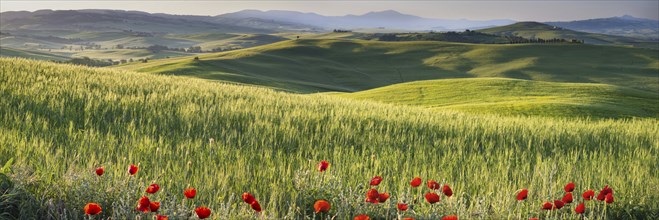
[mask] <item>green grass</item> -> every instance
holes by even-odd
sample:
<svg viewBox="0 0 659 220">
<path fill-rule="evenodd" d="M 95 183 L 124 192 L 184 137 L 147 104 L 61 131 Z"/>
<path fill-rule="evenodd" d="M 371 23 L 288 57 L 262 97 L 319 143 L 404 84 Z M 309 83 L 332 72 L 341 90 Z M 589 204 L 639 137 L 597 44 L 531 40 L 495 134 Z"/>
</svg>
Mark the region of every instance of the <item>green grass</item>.
<svg viewBox="0 0 659 220">
<path fill-rule="evenodd" d="M 187 217 L 194 206 L 205 205 L 213 210 L 212 219 L 259 219 L 239 197 L 242 192 L 252 192 L 264 208 L 263 217 L 267 219 L 297 219 L 313 217 L 312 206 L 315 199 L 325 199 L 333 203 L 329 215 L 339 219 L 350 219 L 357 214 L 366 213 L 377 219 L 392 219 L 396 217 L 395 202 L 406 200 L 411 203 L 415 195 L 426 192 L 427 188 L 411 190 L 408 183 L 414 175 L 452 185 L 455 194 L 432 207 L 424 202 L 414 205 L 414 211 L 404 214 L 419 219 L 437 219 L 444 215 L 455 214 L 463 218 L 508 219 L 580 219 L 573 211 L 575 204 L 553 212 L 540 210 L 541 202 L 562 198 L 562 186 L 573 180 L 577 185 L 574 201 L 581 202 L 579 195 L 586 189 L 600 189 L 607 184 L 615 190 L 615 203 L 606 206 L 596 201 L 587 202 L 587 219 L 654 219 L 659 209 L 658 176 L 659 123 L 656 119 L 592 120 L 474 115 L 354 100 L 321 94 L 297 95 L 256 87 L 232 85 L 186 77 L 167 76 L 99 68 L 90 68 L 19 59 L 0 58 L 0 166 L 14 159 L 9 171 L 3 171 L 14 183 L 11 193 L 0 198 L 11 207 L 22 207 L 6 214 L 22 219 L 51 217 L 56 218 L 83 219 L 82 207 L 88 202 L 98 202 L 104 208 L 100 218 L 124 219 L 136 217 L 135 204 L 149 183 L 161 184 L 161 191 L 149 198 L 163 203 L 159 212 L 179 220 Z M 384 204 L 374 206 L 363 203 L 369 178 L 379 174 L 385 179 L 377 190 L 389 192 L 392 197 Z M 184 201 L 182 191 L 190 185 L 200 191 L 195 199 Z M 519 202 L 514 199 L 516 191 L 522 188 L 531 190 L 527 201 Z M 328 172 L 320 173 L 315 170 L 316 163 L 324 159 L 332 163 Z M 125 171 L 130 163 L 140 164 L 140 172 L 130 179 Z M 96 178 L 93 169 L 104 165 L 107 174 Z M 329 41 L 327 47 L 338 46 Z"/>
<path fill-rule="evenodd" d="M 659 68 L 659 55 L 655 50 L 609 46 L 560 44 L 548 45 L 529 44 L 523 45 L 490 45 L 435 42 L 384 42 L 352 40 L 302 39 L 281 42 L 247 49 L 203 55 L 200 61 L 195 61 L 190 57 L 167 59 L 141 64 L 124 65 L 118 68 L 134 70 L 144 72 L 190 76 L 200 78 L 259 85 L 290 91 L 305 93 L 333 91 L 355 92 L 405 82 L 435 79 L 489 77 L 499 77 L 554 82 L 601 83 L 652 91 L 659 91 L 659 83 L 656 79 Z"/>
<path fill-rule="evenodd" d="M 58 61 L 65 61 L 69 60 L 69 58 L 65 56 L 56 54 L 39 51 L 34 51 L 17 49 L 2 47 L 0 47 L 0 57 L 17 57 L 33 59 L 41 60 Z"/>
<path fill-rule="evenodd" d="M 159 59 L 171 57 L 191 56 L 195 54 L 183 52 L 165 50 L 155 53 L 146 49 L 110 49 L 106 50 L 91 50 L 79 51 L 73 54 L 72 57 L 87 57 L 95 59 L 101 59 L 103 60 L 112 59 L 116 61 L 123 59 L 132 59 L 136 60 L 145 58 L 154 59 Z"/>
<path fill-rule="evenodd" d="M 476 79 L 458 79 L 430 80 L 398 84 L 354 93 L 342 93 L 337 95 L 345 97 L 364 100 L 373 100 L 388 103 L 418 106 L 441 110 L 448 109 L 482 114 L 521 115 L 575 117 L 655 117 L 659 117 L 659 94 L 651 92 L 602 84 L 545 82 L 513 79 L 491 78 L 478 78 Z"/>
<path fill-rule="evenodd" d="M 659 49 L 657 42 L 644 42 L 645 40 L 621 36 L 591 33 L 582 32 L 559 28 L 553 26 L 535 22 L 519 22 L 514 24 L 478 30 L 480 32 L 499 35 L 505 35 L 518 36 L 526 38 L 534 38 L 551 39 L 555 38 L 571 40 L 572 39 L 584 40 L 588 44 L 623 45 L 650 48 Z"/>
</svg>

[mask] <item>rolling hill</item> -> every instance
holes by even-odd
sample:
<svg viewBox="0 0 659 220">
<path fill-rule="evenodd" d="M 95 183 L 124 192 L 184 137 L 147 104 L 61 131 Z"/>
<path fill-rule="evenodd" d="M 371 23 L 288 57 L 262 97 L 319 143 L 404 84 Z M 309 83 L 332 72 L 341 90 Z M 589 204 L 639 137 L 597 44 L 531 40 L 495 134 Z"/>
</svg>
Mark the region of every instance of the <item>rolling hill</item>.
<svg viewBox="0 0 659 220">
<path fill-rule="evenodd" d="M 62 55 L 38 51 L 32 51 L 16 49 L 4 47 L 0 47 L 0 57 L 18 57 L 32 59 L 40 60 L 57 61 L 64 61 L 69 60 L 69 57 Z"/>
<path fill-rule="evenodd" d="M 569 82 L 602 83 L 652 91 L 659 91 L 659 83 L 656 79 L 659 68 L 659 55 L 655 50 L 634 48 L 575 44 L 545 44 L 487 45 L 438 42 L 386 42 L 355 40 L 300 39 L 287 41 L 235 51 L 201 55 L 199 61 L 188 57 L 167 59 L 144 63 L 116 66 L 120 68 L 155 73 L 179 75 L 241 83 L 261 85 L 301 93 L 334 91 L 355 92 L 409 81 L 455 78 L 498 77 L 557 82 Z"/>
<path fill-rule="evenodd" d="M 535 38 L 550 39 L 554 38 L 583 40 L 587 44 L 619 45 L 654 48 L 655 49 L 659 48 L 659 42 L 655 41 L 638 39 L 629 37 L 581 32 L 541 23 L 537 22 L 519 22 L 514 24 L 478 30 L 480 32 L 504 36 L 506 35 L 513 36 L 518 36 L 526 38 Z"/>
<path fill-rule="evenodd" d="M 631 37 L 659 40 L 659 20 L 639 18 L 627 15 L 623 16 L 606 18 L 600 18 L 583 20 L 556 22 L 543 22 L 546 24 L 583 32 L 596 33 L 612 35 L 617 35 Z"/>
<path fill-rule="evenodd" d="M 592 117 L 596 118 L 645 117 L 659 117 L 659 93 L 602 84 L 578 83 L 565 83 L 547 82 L 513 79 L 491 78 L 473 78 L 471 79 L 456 79 L 430 80 L 404 83 L 353 93 L 337 93 L 338 96 L 362 100 L 374 100 L 386 103 L 409 105 L 443 110 L 447 109 L 465 112 L 493 114 L 500 115 L 530 115 L 548 117 Z"/>
</svg>

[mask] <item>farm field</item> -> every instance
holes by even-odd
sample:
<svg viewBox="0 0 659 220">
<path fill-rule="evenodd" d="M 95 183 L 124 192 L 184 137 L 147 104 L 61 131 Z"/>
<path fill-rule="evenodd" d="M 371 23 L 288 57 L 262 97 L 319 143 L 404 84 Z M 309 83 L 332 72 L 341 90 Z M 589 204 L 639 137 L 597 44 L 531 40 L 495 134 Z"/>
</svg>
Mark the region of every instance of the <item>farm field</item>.
<svg viewBox="0 0 659 220">
<path fill-rule="evenodd" d="M 615 202 L 585 201 L 586 211 L 583 216 L 589 219 L 656 219 L 659 208 L 658 175 L 659 124 L 655 117 L 614 119 L 555 118 L 464 113 L 453 109 L 431 109 L 421 106 L 396 105 L 342 97 L 332 94 L 293 94 L 265 88 L 183 77 L 103 68 L 92 68 L 13 58 L 0 58 L 0 167 L 10 180 L 3 179 L 1 186 L 10 191 L 0 199 L 3 215 L 23 219 L 44 218 L 86 219 L 82 207 L 89 202 L 99 203 L 103 208 L 99 218 L 153 218 L 153 214 L 135 214 L 135 205 L 149 184 L 156 183 L 162 188 L 149 197 L 162 203 L 159 212 L 173 219 L 184 219 L 195 214 L 193 208 L 204 204 L 212 210 L 212 219 L 297 219 L 305 217 L 320 219 L 350 219 L 359 214 L 367 214 L 376 219 L 394 219 L 398 215 L 420 219 L 437 219 L 449 215 L 480 219 L 582 219 L 572 211 L 582 201 L 581 194 L 588 189 L 598 191 L 607 185 L 615 190 Z M 644 96 L 642 91 L 611 86 L 557 83 L 572 89 L 582 89 L 585 100 L 602 90 L 605 100 L 621 95 Z M 430 179 L 451 186 L 453 196 L 441 195 L 441 202 L 431 205 L 424 201 L 425 181 Z M 575 182 L 574 202 L 562 209 L 551 211 L 541 210 L 542 203 L 562 198 L 564 185 Z M 384 180 L 375 188 L 390 195 L 387 201 L 377 205 L 363 202 L 373 176 L 381 176 Z M 478 83 L 515 83 L 539 88 L 552 83 L 486 79 L 468 79 Z M 251 192 L 258 200 L 264 210 L 257 214 L 239 198 L 243 192 Z M 318 199 L 328 200 L 333 205 L 328 213 L 314 214 L 313 204 Z M 439 89 L 443 80 L 393 85 Z M 197 197 L 186 200 L 182 192 L 189 187 L 197 188 Z M 406 202 L 414 207 L 405 213 L 396 211 L 397 202 Z M 529 189 L 528 199 L 521 201 L 514 199 L 521 189 Z M 411 188 L 410 181 L 418 175 L 424 183 L 420 188 Z M 323 159 L 331 164 L 325 172 L 318 172 L 317 165 Z M 126 172 L 132 163 L 140 167 L 133 177 Z M 353 96 L 377 94 L 378 90 L 355 92 Z M 93 171 L 102 165 L 106 173 L 98 177 Z M 232 56 L 249 55 L 250 49 Z M 558 99 L 569 99 L 558 92 Z"/>
<path fill-rule="evenodd" d="M 526 44 L 512 45 L 489 45 L 422 41 L 410 42 L 388 42 L 336 39 L 301 39 L 286 41 L 240 50 L 201 55 L 199 60 L 194 60 L 190 57 L 185 57 L 157 60 L 152 62 L 115 66 L 117 68 L 145 72 L 188 76 L 200 78 L 266 86 L 293 92 L 304 93 L 337 91 L 344 92 L 355 92 L 409 81 L 456 78 L 493 77 L 555 82 L 598 83 L 621 86 L 649 91 L 657 91 L 659 84 L 656 79 L 659 68 L 659 55 L 656 50 L 613 46 L 559 44 L 551 45 Z"/>
</svg>

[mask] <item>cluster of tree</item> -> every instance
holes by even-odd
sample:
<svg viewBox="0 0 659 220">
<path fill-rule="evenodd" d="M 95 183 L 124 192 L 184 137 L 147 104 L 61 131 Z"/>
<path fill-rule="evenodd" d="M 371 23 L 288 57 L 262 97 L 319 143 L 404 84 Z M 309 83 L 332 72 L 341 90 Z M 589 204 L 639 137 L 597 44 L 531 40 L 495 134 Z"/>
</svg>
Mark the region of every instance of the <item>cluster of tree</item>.
<svg viewBox="0 0 659 220">
<path fill-rule="evenodd" d="M 124 30 L 125 33 L 129 33 L 133 36 L 142 37 L 152 37 L 155 36 L 151 33 L 147 32 L 142 32 L 130 30 Z"/>
<path fill-rule="evenodd" d="M 96 67 L 100 67 L 113 65 L 113 62 L 105 60 L 90 59 L 89 57 L 84 57 L 80 58 L 72 58 L 71 60 L 63 62 L 65 63 L 69 63 L 79 65 L 91 66 Z"/>
<path fill-rule="evenodd" d="M 456 32 L 452 31 L 448 32 L 411 33 L 374 34 L 362 38 L 369 40 L 374 39 L 381 41 L 440 41 L 453 42 L 470 43 L 493 44 L 506 44 L 529 43 L 584 43 L 580 40 L 571 40 L 555 38 L 551 39 L 544 39 L 538 38 L 530 39 L 517 36 L 501 36 L 474 31 L 468 30 L 468 29 L 463 32 Z"/>
<path fill-rule="evenodd" d="M 345 33 L 352 32 L 352 30 L 338 29 L 334 29 L 333 32 L 338 33 Z"/>
</svg>

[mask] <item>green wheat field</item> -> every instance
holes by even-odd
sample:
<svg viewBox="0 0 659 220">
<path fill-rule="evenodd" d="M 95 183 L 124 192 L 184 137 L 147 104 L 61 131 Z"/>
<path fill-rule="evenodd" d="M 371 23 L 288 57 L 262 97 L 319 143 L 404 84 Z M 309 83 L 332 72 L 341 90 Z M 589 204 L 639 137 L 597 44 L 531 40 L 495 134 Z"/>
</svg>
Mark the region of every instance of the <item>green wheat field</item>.
<svg viewBox="0 0 659 220">
<path fill-rule="evenodd" d="M 263 70 L 264 66 L 245 65 L 234 76 L 220 72 L 194 77 L 176 75 L 177 67 L 193 75 L 200 68 L 222 66 L 227 69 L 244 62 L 263 63 L 270 59 L 282 59 L 281 54 L 311 50 L 321 54 L 332 45 L 316 41 L 301 41 L 204 56 L 198 62 L 190 58 L 174 58 L 142 64 L 130 64 L 114 68 L 93 68 L 16 58 L 0 58 L 0 189 L 8 190 L 0 199 L 0 218 L 19 215 L 21 219 L 86 219 L 83 207 L 91 201 L 103 207 L 99 218 L 126 219 L 153 219 L 155 214 L 135 212 L 136 201 L 143 196 L 148 185 L 156 182 L 162 188 L 149 199 L 161 202 L 160 213 L 175 219 L 196 218 L 194 208 L 203 205 L 212 210 L 212 219 L 351 219 L 358 214 L 367 214 L 374 219 L 395 219 L 401 217 L 436 220 L 451 214 L 469 219 L 659 219 L 659 130 L 656 82 L 651 81 L 658 68 L 656 51 L 610 47 L 611 54 L 629 53 L 648 61 L 629 66 L 609 67 L 641 74 L 630 80 L 616 82 L 615 78 L 607 78 L 611 84 L 567 83 L 566 75 L 551 79 L 538 72 L 557 71 L 551 56 L 536 60 L 510 59 L 514 67 L 548 80 L 501 79 L 496 76 L 518 73 L 496 68 L 472 71 L 478 78 L 425 81 L 395 84 L 396 71 L 386 72 L 381 79 L 334 90 L 339 92 L 305 94 L 313 90 L 324 91 L 336 85 L 329 83 L 296 83 L 272 73 L 273 79 L 255 82 L 272 88 L 243 85 L 252 73 Z M 498 60 L 497 53 L 536 53 L 537 46 L 505 47 L 439 43 L 436 47 L 454 50 L 452 54 L 437 54 L 436 58 L 459 60 L 458 66 L 440 66 L 450 73 L 480 62 L 493 62 L 478 57 L 490 54 L 490 60 Z M 433 205 L 424 202 L 425 181 L 431 179 L 451 186 L 454 194 Z M 566 208 L 552 211 L 541 210 L 542 204 L 564 197 L 563 187 L 570 182 L 575 182 L 574 202 Z M 377 190 L 392 195 L 387 201 L 377 205 L 363 202 L 373 176 L 383 176 Z M 615 202 L 610 204 L 595 200 L 583 201 L 580 194 L 589 189 L 598 191 L 606 185 L 615 190 Z M 323 54 L 335 58 L 349 50 L 363 54 L 358 42 L 335 44 L 337 54 Z M 240 199 L 243 192 L 250 192 L 258 199 L 264 211 L 257 213 Z M 313 203 L 321 198 L 333 205 L 328 213 L 315 213 Z M 393 44 L 375 44 L 377 54 L 387 54 Z M 199 192 L 194 199 L 186 199 L 182 192 L 191 186 Z M 584 201 L 587 211 L 581 216 L 574 213 L 574 206 Z M 412 211 L 400 212 L 395 208 L 402 201 L 413 206 Z M 595 81 L 604 79 L 591 70 L 580 75 Z M 317 165 L 322 159 L 331 163 L 326 172 L 319 172 Z M 401 47 L 397 52 L 423 55 L 413 47 Z M 424 180 L 420 188 L 412 188 L 409 181 L 418 176 Z M 515 200 L 521 189 L 529 189 L 528 199 L 521 201 Z M 583 45 L 580 52 L 596 54 L 597 47 Z M 323 82 L 322 74 L 312 74 L 307 82 Z M 132 177 L 127 170 L 132 163 L 140 168 Z M 313 73 L 324 72 L 322 65 L 307 69 Z M 105 174 L 98 177 L 93 170 L 104 166 Z M 502 84 L 515 89 L 511 91 L 498 91 Z M 299 88 L 298 92 L 282 91 L 282 87 Z M 418 80 L 429 78 L 420 68 Z M 551 46 L 547 50 L 557 49 L 570 46 Z M 476 53 L 474 50 L 488 50 L 492 53 Z M 576 60 L 575 65 L 590 65 Z M 298 69 L 303 65 L 287 65 Z"/>
</svg>

